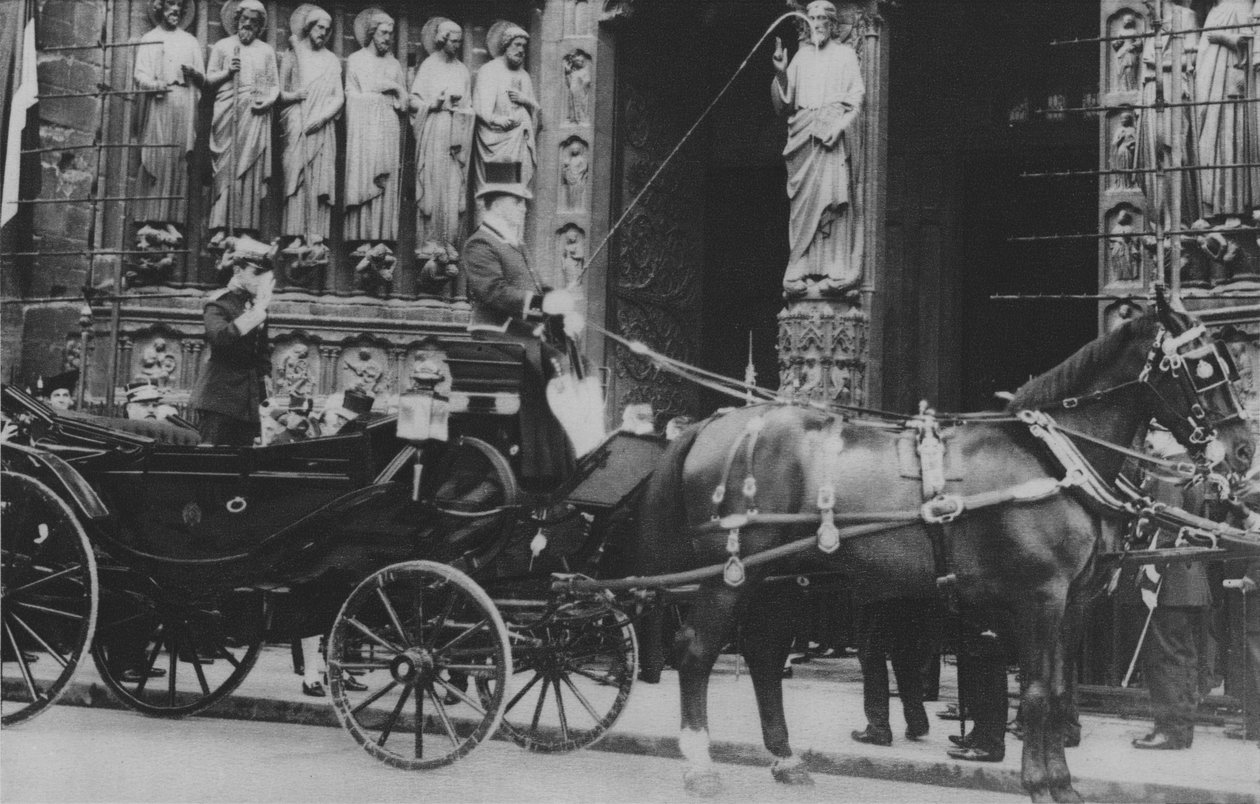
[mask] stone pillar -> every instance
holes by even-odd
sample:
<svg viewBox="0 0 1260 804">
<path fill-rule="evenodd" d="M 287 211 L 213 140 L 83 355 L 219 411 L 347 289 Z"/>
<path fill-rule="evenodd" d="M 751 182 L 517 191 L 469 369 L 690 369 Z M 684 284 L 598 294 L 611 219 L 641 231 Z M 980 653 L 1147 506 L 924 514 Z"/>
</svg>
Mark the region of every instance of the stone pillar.
<svg viewBox="0 0 1260 804">
<path fill-rule="evenodd" d="M 855 227 L 854 256 L 861 268 L 860 286 L 839 292 L 814 284 L 803 294 L 789 297 L 780 315 L 778 344 L 781 392 L 790 398 L 843 404 L 879 406 L 882 400 L 882 351 L 882 318 L 879 314 L 879 297 L 886 293 L 881 276 L 884 255 L 883 228 L 886 191 L 885 187 L 887 110 L 885 101 L 888 55 L 883 41 L 887 23 L 881 13 L 882 0 L 840 0 L 836 3 L 842 26 L 841 40 L 857 50 L 866 90 L 861 113 L 845 133 L 850 154 L 853 192 L 850 205 Z"/>
</svg>

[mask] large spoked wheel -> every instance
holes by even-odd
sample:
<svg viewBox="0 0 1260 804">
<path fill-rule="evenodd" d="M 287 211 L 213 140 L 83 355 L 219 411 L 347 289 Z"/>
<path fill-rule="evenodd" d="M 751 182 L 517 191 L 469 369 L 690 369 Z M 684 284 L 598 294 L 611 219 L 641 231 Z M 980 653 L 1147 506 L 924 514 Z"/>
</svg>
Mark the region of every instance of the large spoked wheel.
<svg viewBox="0 0 1260 804">
<path fill-rule="evenodd" d="M 428 561 L 411 561 L 384 568 L 364 580 L 348 598 L 337 617 L 328 642 L 328 668 L 332 703 L 343 725 L 370 754 L 388 765 L 409 770 L 437 768 L 458 760 L 494 734 L 502 718 L 504 681 L 512 674 L 507 630 L 491 598 L 468 576 L 448 566 Z M 468 691 L 468 678 L 491 684 L 495 693 L 484 697 Z"/>
<path fill-rule="evenodd" d="M 92 651 L 96 666 L 109 691 L 126 706 L 150 717 L 181 718 L 203 711 L 223 699 L 239 686 L 257 661 L 262 641 L 264 616 L 262 596 L 248 592 L 202 600 L 167 593 L 152 583 L 130 575 L 115 589 L 112 584 L 105 594 L 100 629 Z"/>
<path fill-rule="evenodd" d="M 0 672 L 3 702 L 0 723 L 7 727 L 26 721 L 53 704 L 71 682 L 91 644 L 98 613 L 98 577 L 92 547 L 74 512 L 46 484 L 25 475 L 3 470 L 0 474 L 0 547 L 2 551 L 0 609 L 3 613 Z"/>
<path fill-rule="evenodd" d="M 635 680 L 638 647 L 633 627 L 627 615 L 600 602 L 576 602 L 540 619 L 536 610 L 518 617 L 509 613 L 509 633 L 512 639 L 515 672 L 508 685 L 506 707 L 501 731 L 525 749 L 546 754 L 570 751 L 594 745 L 611 729 L 625 707 Z M 487 680 L 478 684 L 483 695 L 499 694 Z"/>
</svg>

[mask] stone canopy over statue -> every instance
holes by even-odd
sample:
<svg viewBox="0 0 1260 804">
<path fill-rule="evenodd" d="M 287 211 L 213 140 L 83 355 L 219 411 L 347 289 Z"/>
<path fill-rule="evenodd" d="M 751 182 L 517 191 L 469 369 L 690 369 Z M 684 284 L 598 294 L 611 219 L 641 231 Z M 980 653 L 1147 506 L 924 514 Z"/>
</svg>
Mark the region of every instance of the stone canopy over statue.
<svg viewBox="0 0 1260 804">
<path fill-rule="evenodd" d="M 835 5 L 827 0 L 817 0 L 808 4 L 809 31 L 790 63 L 782 42 L 777 39 L 773 62 L 777 74 L 770 88 L 775 109 L 787 119 L 788 135 L 784 153 L 787 170 L 787 191 L 790 203 L 789 235 L 790 255 L 783 282 L 785 294 L 793 297 L 814 288 L 821 293 L 839 293 L 857 287 L 863 281 L 860 259 L 855 250 L 857 235 L 851 156 L 846 133 L 859 116 L 865 91 L 859 59 L 852 47 L 837 40 L 840 28 Z"/>
</svg>

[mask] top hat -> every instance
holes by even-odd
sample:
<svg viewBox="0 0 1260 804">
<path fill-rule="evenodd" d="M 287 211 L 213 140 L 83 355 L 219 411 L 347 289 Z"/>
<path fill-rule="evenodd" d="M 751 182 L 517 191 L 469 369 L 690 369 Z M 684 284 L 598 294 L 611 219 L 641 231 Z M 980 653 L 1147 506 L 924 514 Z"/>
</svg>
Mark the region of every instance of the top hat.
<svg viewBox="0 0 1260 804">
<path fill-rule="evenodd" d="M 72 393 L 77 389 L 80 373 L 78 369 L 74 369 L 51 376 L 43 380 L 43 390 L 44 395 L 49 395 L 54 391 L 60 389 L 66 389 Z"/>
<path fill-rule="evenodd" d="M 334 394 L 328 398 L 324 412 L 332 412 L 336 413 L 344 418 L 353 420 L 371 411 L 375 398 L 359 389 L 351 389 L 339 394 Z"/>
<path fill-rule="evenodd" d="M 518 162 L 484 162 L 485 181 L 475 194 L 478 199 L 495 194 L 509 194 L 528 201 L 533 199 L 531 191 L 522 183 L 522 163 Z"/>
<path fill-rule="evenodd" d="M 160 389 L 150 380 L 146 378 L 138 378 L 125 386 L 126 399 L 127 403 L 134 403 L 154 401 L 159 401 L 163 399 L 163 395 Z"/>
</svg>

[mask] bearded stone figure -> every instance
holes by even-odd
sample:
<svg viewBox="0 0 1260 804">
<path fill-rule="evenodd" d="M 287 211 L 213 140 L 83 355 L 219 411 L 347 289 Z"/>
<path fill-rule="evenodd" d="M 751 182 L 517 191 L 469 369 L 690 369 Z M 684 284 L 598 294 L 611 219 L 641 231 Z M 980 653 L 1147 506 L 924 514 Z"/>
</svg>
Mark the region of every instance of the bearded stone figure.
<svg viewBox="0 0 1260 804">
<path fill-rule="evenodd" d="M 210 227 L 257 232 L 261 231 L 262 207 L 271 173 L 271 110 L 279 96 L 278 68 L 274 49 L 259 38 L 267 25 L 267 11 L 259 0 L 230 0 L 222 7 L 222 22 L 231 35 L 216 42 L 210 52 L 206 83 L 217 88 L 210 139 L 214 177 L 214 200 L 210 217 Z"/>
<path fill-rule="evenodd" d="M 495 58 L 481 67 L 477 73 L 473 96 L 473 105 L 477 119 L 475 143 L 477 154 L 474 193 L 486 183 L 485 164 L 490 163 L 519 163 L 521 167 L 520 183 L 527 189 L 531 187 L 536 164 L 536 134 L 539 106 L 535 96 L 531 78 L 524 68 L 524 64 L 529 34 L 517 25 L 500 20 L 487 33 L 487 45 Z"/>
<path fill-rule="evenodd" d="M 331 210 L 336 202 L 336 135 L 334 121 L 341 114 L 344 103 L 340 60 L 326 47 L 333 19 L 325 10 L 304 3 L 290 17 L 292 47 L 280 62 L 283 145 L 284 196 L 285 195 L 281 234 L 305 237 L 330 236 Z"/>
<path fill-rule="evenodd" d="M 409 111 L 410 105 L 402 67 L 392 52 L 395 24 L 393 18 L 378 8 L 368 8 L 355 18 L 354 29 L 361 48 L 349 56 L 346 67 L 346 215 L 344 233 L 347 241 L 393 241 L 397 239 L 401 169 L 401 116 Z"/>
<path fill-rule="evenodd" d="M 137 178 L 136 195 L 142 197 L 133 205 L 132 218 L 140 223 L 183 224 L 187 216 L 189 156 L 194 147 L 196 115 L 205 68 L 201 48 L 195 37 L 182 29 L 192 18 L 195 7 L 191 0 L 152 0 L 149 13 L 156 26 L 140 38 L 142 46 L 136 48 L 134 79 L 137 89 L 156 90 L 138 97 L 141 120 L 140 172 Z"/>
<path fill-rule="evenodd" d="M 411 88 L 411 108 L 415 110 L 416 158 L 416 243 L 421 244 L 432 241 L 455 245 L 461 242 L 466 220 L 468 168 L 471 156 L 474 121 L 471 99 L 471 73 L 461 60 L 463 32 L 459 25 L 448 19 L 437 17 L 428 21 L 422 32 L 422 41 L 429 55 L 420 65 Z"/>
<path fill-rule="evenodd" d="M 790 203 L 789 234 L 790 256 L 782 285 L 788 296 L 803 294 L 813 283 L 820 291 L 837 292 L 856 287 L 862 281 L 861 266 L 855 256 L 856 229 L 851 166 L 846 132 L 860 114 L 865 91 L 859 60 L 853 48 L 837 40 L 839 23 L 835 6 L 827 0 L 816 0 L 808 5 L 809 35 L 790 62 L 781 40 L 777 40 L 772 62 L 777 73 L 771 88 L 775 109 L 787 119 L 788 139 L 783 153 L 787 168 L 787 191 Z"/>
</svg>

